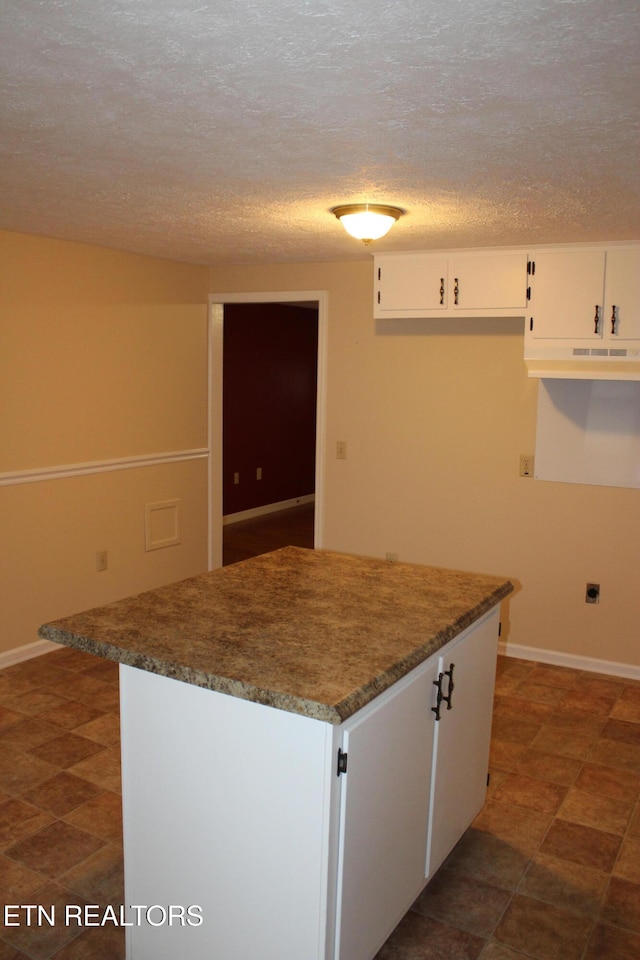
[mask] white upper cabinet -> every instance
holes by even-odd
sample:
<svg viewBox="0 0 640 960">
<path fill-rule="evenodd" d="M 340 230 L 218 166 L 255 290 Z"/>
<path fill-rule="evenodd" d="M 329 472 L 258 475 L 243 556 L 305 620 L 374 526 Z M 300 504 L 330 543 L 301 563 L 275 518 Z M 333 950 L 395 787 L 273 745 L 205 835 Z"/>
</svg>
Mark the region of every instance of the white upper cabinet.
<svg viewBox="0 0 640 960">
<path fill-rule="evenodd" d="M 376 254 L 374 258 L 374 319 L 524 318 L 524 356 L 530 377 L 640 380 L 640 243 L 616 243 L 546 246 L 527 251 L 523 248 L 503 248 L 475 251 L 405 252 Z"/>
<path fill-rule="evenodd" d="M 530 300 L 525 322 L 525 355 L 531 375 L 550 377 L 592 377 L 598 379 L 639 378 L 640 371 L 640 245 L 623 245 L 535 250 L 530 253 Z"/>
<path fill-rule="evenodd" d="M 446 257 L 416 253 L 400 255 L 380 255 L 375 257 L 376 296 L 374 310 L 376 316 L 412 316 L 417 311 L 434 311 L 441 315 L 446 307 L 448 276 L 448 261 Z"/>
<path fill-rule="evenodd" d="M 494 251 L 435 253 L 393 253 L 375 255 L 374 316 L 378 319 L 457 317 L 489 317 L 524 316 L 527 308 L 527 257 L 524 251 Z"/>
<path fill-rule="evenodd" d="M 530 256 L 532 274 L 530 278 L 531 297 L 527 319 L 527 329 L 533 339 L 597 339 L 601 337 L 604 290 L 605 250 L 592 250 L 570 251 L 557 250 L 552 251 L 534 251 Z"/>
<path fill-rule="evenodd" d="M 633 248 L 608 250 L 606 255 L 605 292 L 605 314 L 603 318 L 603 329 L 608 331 L 608 337 L 611 341 L 640 340 L 640 246 Z"/>
<path fill-rule="evenodd" d="M 531 295 L 528 324 L 532 339 L 566 339 L 611 342 L 640 339 L 640 247 L 606 249 L 533 252 L 530 258 L 536 269 L 531 278 Z"/>
</svg>

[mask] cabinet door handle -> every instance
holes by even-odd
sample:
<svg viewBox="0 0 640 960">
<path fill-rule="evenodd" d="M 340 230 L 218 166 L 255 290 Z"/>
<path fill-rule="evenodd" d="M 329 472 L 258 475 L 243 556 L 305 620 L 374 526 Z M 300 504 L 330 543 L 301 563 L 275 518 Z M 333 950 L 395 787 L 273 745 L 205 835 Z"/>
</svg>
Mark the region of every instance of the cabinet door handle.
<svg viewBox="0 0 640 960">
<path fill-rule="evenodd" d="M 440 283 L 440 305 L 444 305 L 445 286 L 444 279 L 445 278 L 441 278 Z"/>
<path fill-rule="evenodd" d="M 617 319 L 618 319 L 617 312 L 617 308 L 614 304 L 612 307 L 611 324 L 611 334 L 614 335 L 617 333 L 616 327 Z"/>
<path fill-rule="evenodd" d="M 450 710 L 452 709 L 452 695 L 454 688 L 453 673 L 455 664 L 451 663 L 449 670 L 445 671 L 445 675 L 447 676 L 449 681 L 448 686 L 448 692 L 446 696 L 444 694 L 441 699 L 447 703 L 447 709 Z"/>
<path fill-rule="evenodd" d="M 459 279 L 455 277 L 454 282 L 454 304 L 458 306 L 459 298 Z"/>
<path fill-rule="evenodd" d="M 440 709 L 443 699 L 444 699 L 442 691 L 442 684 L 444 673 L 440 672 L 437 681 L 433 681 L 433 685 L 437 686 L 437 691 L 436 706 L 431 708 L 432 712 L 435 712 L 435 721 L 440 721 L 441 717 L 440 713 Z"/>
<path fill-rule="evenodd" d="M 595 305 L 595 312 L 594 321 L 595 325 L 594 329 L 594 333 L 597 334 L 599 333 L 600 313 L 600 309 L 599 305 Z"/>
</svg>

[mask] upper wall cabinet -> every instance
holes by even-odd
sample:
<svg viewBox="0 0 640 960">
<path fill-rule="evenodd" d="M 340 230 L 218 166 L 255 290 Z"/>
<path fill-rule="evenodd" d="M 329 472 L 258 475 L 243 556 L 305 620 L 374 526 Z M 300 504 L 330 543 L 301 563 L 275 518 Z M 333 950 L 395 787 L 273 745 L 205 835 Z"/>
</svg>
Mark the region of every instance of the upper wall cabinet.
<svg viewBox="0 0 640 960">
<path fill-rule="evenodd" d="M 374 317 L 378 319 L 476 317 L 510 317 L 525 316 L 527 309 L 527 256 L 524 251 L 496 251 L 433 253 L 388 253 L 375 255 Z"/>
<path fill-rule="evenodd" d="M 640 358 L 640 245 L 622 245 L 606 247 L 533 250 L 530 254 L 530 300 L 525 323 L 525 355 L 531 374 L 548 377 L 586 374 L 591 368 L 600 378 L 616 378 L 633 365 L 638 369 Z"/>
</svg>

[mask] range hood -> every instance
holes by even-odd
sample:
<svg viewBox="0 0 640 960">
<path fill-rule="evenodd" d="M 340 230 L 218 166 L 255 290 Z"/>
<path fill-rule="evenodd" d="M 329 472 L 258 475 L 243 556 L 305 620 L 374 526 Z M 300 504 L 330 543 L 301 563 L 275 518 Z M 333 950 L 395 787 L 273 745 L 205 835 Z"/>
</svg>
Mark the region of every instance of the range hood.
<svg viewBox="0 0 640 960">
<path fill-rule="evenodd" d="M 610 350 L 594 349 L 581 351 L 579 347 L 575 352 L 567 351 L 567 356 L 539 357 L 524 357 L 529 377 L 535 378 L 556 379 L 610 380 L 626 381 L 640 380 L 640 350 Z"/>
</svg>

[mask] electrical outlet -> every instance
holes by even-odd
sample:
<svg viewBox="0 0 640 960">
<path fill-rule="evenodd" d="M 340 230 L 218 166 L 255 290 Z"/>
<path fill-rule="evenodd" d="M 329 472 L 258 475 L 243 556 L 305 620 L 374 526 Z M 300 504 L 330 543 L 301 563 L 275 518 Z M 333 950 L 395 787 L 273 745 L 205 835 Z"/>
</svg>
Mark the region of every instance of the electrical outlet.
<svg viewBox="0 0 640 960">
<path fill-rule="evenodd" d="M 346 441 L 336 441 L 336 459 L 347 460 L 347 448 Z"/>
<path fill-rule="evenodd" d="M 256 480 L 262 480 L 262 467 L 257 467 L 256 470 Z"/>
<path fill-rule="evenodd" d="M 108 568 L 108 553 L 105 549 L 104 551 L 98 551 L 96 554 L 96 572 L 105 572 Z"/>
<path fill-rule="evenodd" d="M 392 563 L 397 563 L 399 558 L 397 553 L 390 552 L 386 552 L 385 557 L 386 561 Z"/>
<path fill-rule="evenodd" d="M 233 477 L 233 481 L 234 485 L 239 485 L 240 481 L 240 476 L 239 472 L 234 472 Z"/>
<path fill-rule="evenodd" d="M 534 477 L 534 454 L 520 454 L 520 470 L 519 475 L 522 477 Z"/>
<path fill-rule="evenodd" d="M 600 591 L 600 585 L 596 583 L 587 583 L 586 587 L 585 602 L 588 603 L 595 604 L 599 603 Z"/>
</svg>

